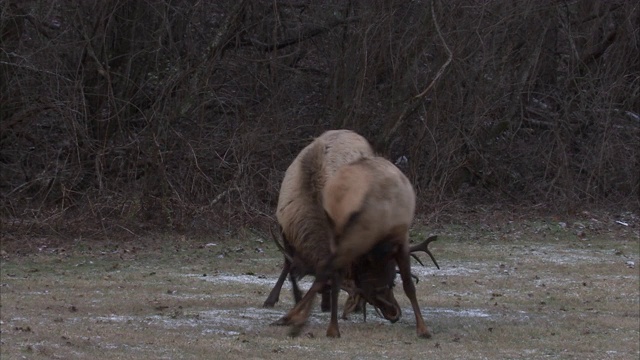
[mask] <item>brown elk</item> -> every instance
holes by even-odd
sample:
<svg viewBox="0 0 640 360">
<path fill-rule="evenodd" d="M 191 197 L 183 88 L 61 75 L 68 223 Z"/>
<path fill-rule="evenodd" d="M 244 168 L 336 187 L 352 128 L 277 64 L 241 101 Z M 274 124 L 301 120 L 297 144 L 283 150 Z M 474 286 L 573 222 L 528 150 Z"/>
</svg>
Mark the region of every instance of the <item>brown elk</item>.
<svg viewBox="0 0 640 360">
<path fill-rule="evenodd" d="M 382 268 L 378 268 L 376 259 L 379 251 L 373 250 L 353 263 L 350 270 L 346 273 L 341 285 L 341 289 L 347 292 L 349 296 L 345 303 L 342 318 L 347 319 L 349 314 L 359 309 L 363 311 L 364 318 L 366 322 L 366 311 L 367 295 L 374 293 L 379 293 L 383 290 L 393 286 L 395 279 L 395 261 Z M 291 276 L 292 289 L 296 303 L 300 301 L 302 296 L 295 280 L 310 274 L 305 271 L 305 267 L 300 265 L 302 262 L 290 248 L 286 249 L 287 243 L 281 245 L 276 236 L 271 232 L 272 238 L 276 246 L 284 254 L 285 262 L 281 274 L 276 284 L 265 301 L 262 307 L 273 307 L 278 300 L 280 291 L 287 275 Z M 378 298 L 368 298 L 368 302 L 373 305 L 380 315 L 393 323 L 401 318 L 400 308 L 393 306 L 397 303 L 389 304 L 387 300 L 393 298 L 392 292 Z M 422 262 L 414 253 L 420 251 L 426 252 L 439 270 L 439 265 L 428 248 L 429 243 L 438 239 L 436 235 L 430 237 L 423 242 L 410 248 L 410 253 L 420 264 L 424 266 Z M 321 310 L 326 311 L 330 310 L 329 298 L 331 290 L 325 287 L 322 292 L 322 299 Z M 382 307 L 383 311 L 379 312 Z"/>
<path fill-rule="evenodd" d="M 301 151 L 288 168 L 281 186 L 276 215 L 281 228 L 285 251 L 285 262 L 279 279 L 263 305 L 269 307 L 277 302 L 281 286 L 289 273 L 296 302 L 301 298 L 295 279 L 309 274 L 314 275 L 321 271 L 331 254 L 329 243 L 332 231 L 322 205 L 322 191 L 328 178 L 332 176 L 340 167 L 360 159 L 374 156 L 374 152 L 365 138 L 349 130 L 332 130 L 324 133 Z M 391 321 L 396 321 L 400 316 L 399 306 L 391 294 L 390 298 L 380 300 L 384 304 L 394 304 L 393 308 L 388 306 L 380 308 L 383 316 Z M 323 290 L 323 309 L 328 310 L 328 298 L 329 292 L 325 286 Z M 378 299 L 374 294 L 369 294 L 365 299 Z M 376 279 L 387 279 L 377 275 Z"/>
<path fill-rule="evenodd" d="M 350 313 L 359 309 L 363 310 L 364 318 L 366 322 L 366 301 L 362 294 L 369 294 L 394 284 L 395 276 L 391 269 L 382 269 L 378 268 L 375 256 L 377 252 L 373 250 L 352 264 L 350 271 L 346 272 L 340 287 L 350 295 L 345 304 L 342 318 L 347 319 Z M 288 246 L 289 250 L 284 247 L 288 244 L 281 244 L 270 228 L 272 239 L 278 249 L 284 254 L 285 262 L 279 278 L 276 284 L 265 301 L 262 307 L 273 307 L 278 300 L 281 289 L 287 275 L 291 276 L 292 289 L 296 303 L 300 301 L 302 296 L 296 280 L 310 274 L 305 266 L 299 266 L 302 262 Z M 437 240 L 437 235 L 432 235 L 420 244 L 411 246 L 410 254 L 420 265 L 425 266 L 415 252 L 422 251 L 428 254 L 435 266 L 440 269 L 439 265 L 428 247 L 431 242 Z M 322 301 L 321 310 L 330 311 L 329 297 L 329 289 L 325 287 L 322 293 Z M 369 300 L 369 303 L 374 305 L 375 309 L 379 312 L 379 308 L 376 304 L 384 303 L 385 298 Z M 399 317 L 391 316 L 391 312 L 379 314 L 392 322 L 398 321 Z M 412 275 L 417 283 L 418 278 Z"/>
<path fill-rule="evenodd" d="M 401 316 L 400 309 L 394 306 L 396 303 L 391 290 L 394 285 L 395 276 L 397 271 L 395 271 L 396 265 L 395 260 L 388 261 L 382 266 L 379 265 L 380 261 L 388 252 L 384 250 L 385 243 L 380 246 L 375 247 L 371 251 L 352 263 L 350 271 L 347 272 L 343 282 L 346 280 L 348 284 L 352 284 L 349 298 L 345 302 L 342 318 L 347 319 L 348 314 L 356 310 L 359 306 L 363 312 L 365 322 L 366 320 L 366 304 L 370 302 L 379 313 L 379 309 L 388 309 L 382 312 L 382 316 L 394 323 Z M 414 258 L 423 266 L 422 262 L 414 253 L 420 251 L 427 253 L 437 268 L 440 268 L 432 253 L 428 248 L 428 244 L 438 239 L 434 234 L 421 243 L 410 247 L 409 254 Z M 398 311 L 397 317 L 391 318 L 391 315 L 394 310 Z M 392 304 L 385 303 L 388 298 L 394 298 Z M 370 294 L 382 294 L 382 296 L 377 296 L 371 299 Z M 343 289 L 346 287 L 342 285 Z"/>
<path fill-rule="evenodd" d="M 399 267 L 404 291 L 411 303 L 415 316 L 418 336 L 427 338 L 431 336 L 422 317 L 410 271 L 410 251 L 408 232 L 415 212 L 415 193 L 411 184 L 404 174 L 390 162 L 380 157 L 366 157 L 341 167 L 327 180 L 321 190 L 322 206 L 331 227 L 330 256 L 319 260 L 316 272 L 316 280 L 304 296 L 278 323 L 291 326 L 290 335 L 297 335 L 307 321 L 312 303 L 316 293 L 330 283 L 331 287 L 331 318 L 327 333 L 328 337 L 340 337 L 337 321 L 337 302 L 338 292 L 344 272 L 363 256 L 372 253 L 377 263 L 376 269 L 392 269 L 395 275 L 395 263 Z M 372 295 L 377 298 L 384 297 L 386 293 L 393 293 L 387 288 L 381 288 L 379 294 L 376 290 L 371 294 L 362 294 L 366 298 Z M 313 157 L 309 157 L 303 165 L 315 170 L 311 164 L 320 162 L 320 154 Z M 392 297 L 388 302 L 398 304 Z M 368 286 L 362 285 L 363 293 Z M 391 272 L 382 270 L 387 274 Z"/>
<path fill-rule="evenodd" d="M 284 264 L 280 275 L 276 283 L 263 304 L 265 308 L 273 307 L 278 300 L 280 292 L 287 275 L 289 275 L 295 302 L 299 302 L 302 296 L 296 281 L 307 275 L 313 274 L 313 270 L 306 266 L 302 260 L 285 240 L 283 246 L 272 231 L 271 235 L 275 244 L 284 256 Z M 342 289 L 346 291 L 349 295 L 348 304 L 354 303 L 349 307 L 349 312 L 353 311 L 356 307 L 361 305 L 360 302 L 361 296 L 357 295 L 357 291 L 354 283 L 347 278 L 342 284 Z M 325 287 L 322 292 L 322 297 L 321 308 L 323 312 L 330 310 L 329 297 L 330 287 Z M 346 318 L 349 313 L 345 312 L 342 317 Z"/>
</svg>

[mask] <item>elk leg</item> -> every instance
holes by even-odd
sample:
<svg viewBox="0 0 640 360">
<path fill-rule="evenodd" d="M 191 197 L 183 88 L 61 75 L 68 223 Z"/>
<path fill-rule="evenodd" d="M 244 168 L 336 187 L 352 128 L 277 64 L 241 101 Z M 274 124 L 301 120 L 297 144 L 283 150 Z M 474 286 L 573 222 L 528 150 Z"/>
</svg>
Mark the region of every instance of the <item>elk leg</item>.
<svg viewBox="0 0 640 360">
<path fill-rule="evenodd" d="M 331 317 L 329 326 L 326 333 L 326 337 L 339 338 L 341 333 L 339 332 L 337 312 L 338 308 L 338 299 L 340 290 L 341 276 L 339 272 L 335 272 L 332 278 L 331 291 Z"/>
<path fill-rule="evenodd" d="M 283 317 L 274 323 L 274 325 L 291 325 L 289 333 L 290 336 L 294 337 L 299 335 L 308 318 L 312 304 L 316 294 L 322 290 L 329 280 L 329 270 L 331 266 L 333 258 L 330 258 L 325 265 L 322 266 L 323 270 L 317 276 L 311 287 L 298 303 Z"/>
<path fill-rule="evenodd" d="M 326 312 L 331 310 L 331 302 L 330 304 L 331 298 L 331 287 L 327 285 L 325 285 L 321 293 L 321 310 L 322 312 Z"/>
<path fill-rule="evenodd" d="M 271 291 L 266 300 L 264 301 L 263 306 L 265 308 L 272 308 L 279 300 L 279 295 L 281 291 L 282 286 L 285 280 L 291 269 L 291 265 L 289 261 L 285 258 L 285 262 L 281 273 L 274 287 Z"/>
<path fill-rule="evenodd" d="M 299 302 L 295 304 L 293 308 L 287 312 L 287 314 L 275 322 L 270 325 L 294 325 L 297 323 L 303 323 L 307 320 L 305 318 L 301 320 L 300 317 L 305 315 L 305 311 L 308 318 L 309 306 L 309 309 L 314 299 L 316 293 L 324 286 L 324 282 L 321 282 L 316 279 L 310 288 L 305 295 Z"/>
<path fill-rule="evenodd" d="M 415 286 L 412 280 L 411 275 L 409 251 L 408 247 L 405 244 L 401 250 L 397 252 L 396 261 L 399 268 L 405 294 L 410 300 L 416 319 L 416 329 L 418 337 L 429 338 L 432 337 L 423 319 L 419 305 L 417 301 Z M 408 239 L 406 239 L 404 243 L 408 243 Z"/>
<path fill-rule="evenodd" d="M 296 277 L 291 270 L 289 273 L 289 279 L 292 287 L 292 291 L 294 298 L 296 304 L 300 302 L 302 297 L 301 292 L 298 286 L 296 278 Z"/>
<path fill-rule="evenodd" d="M 291 325 L 289 333 L 290 336 L 294 337 L 299 335 L 307 320 L 308 319 L 311 307 L 316 294 L 326 285 L 326 279 L 319 279 L 317 278 L 299 303 L 295 305 L 293 309 L 281 320 L 285 320 L 287 324 Z"/>
<path fill-rule="evenodd" d="M 366 304 L 367 304 L 363 297 L 361 298 L 359 302 L 361 304 L 361 308 L 363 316 L 363 322 L 366 322 L 367 315 L 366 310 Z"/>
</svg>

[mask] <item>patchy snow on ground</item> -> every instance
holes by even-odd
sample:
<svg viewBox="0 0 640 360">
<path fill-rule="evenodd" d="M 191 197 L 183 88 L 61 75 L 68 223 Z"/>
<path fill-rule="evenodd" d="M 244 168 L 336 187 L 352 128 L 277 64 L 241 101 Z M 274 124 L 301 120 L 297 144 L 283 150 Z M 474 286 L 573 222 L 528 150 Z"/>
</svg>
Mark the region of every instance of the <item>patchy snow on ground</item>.
<svg viewBox="0 0 640 360">
<path fill-rule="evenodd" d="M 467 264 L 445 265 L 441 265 L 440 269 L 437 268 L 428 264 L 425 267 L 413 265 L 411 270 L 413 274 L 419 277 L 438 276 L 457 276 L 473 274 L 481 272 L 487 269 L 488 265 L 487 264 L 473 263 L 465 263 Z"/>
<path fill-rule="evenodd" d="M 185 276 L 198 278 L 210 282 L 218 284 L 221 283 L 236 283 L 260 285 L 272 287 L 277 282 L 277 277 L 269 277 L 258 275 L 251 275 L 241 274 L 243 275 L 226 274 L 210 275 L 204 276 L 200 274 L 188 274 Z M 311 285 L 310 276 L 299 281 L 299 284 Z M 284 283 L 288 285 L 288 280 Z"/>
</svg>

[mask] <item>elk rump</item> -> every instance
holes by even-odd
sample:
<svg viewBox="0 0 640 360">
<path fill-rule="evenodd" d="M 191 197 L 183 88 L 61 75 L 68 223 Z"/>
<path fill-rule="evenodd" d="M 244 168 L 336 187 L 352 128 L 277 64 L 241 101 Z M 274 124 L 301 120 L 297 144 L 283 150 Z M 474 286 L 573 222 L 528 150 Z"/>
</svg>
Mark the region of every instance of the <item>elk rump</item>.
<svg viewBox="0 0 640 360">
<path fill-rule="evenodd" d="M 410 301 L 415 315 L 417 336 L 428 338 L 432 337 L 422 317 L 410 271 L 410 251 L 408 231 L 413 220 L 415 208 L 415 192 L 410 182 L 402 172 L 386 159 L 379 157 L 366 157 L 340 167 L 326 182 L 321 192 L 323 210 L 331 228 L 329 257 L 320 260 L 321 268 L 316 269 L 316 279 L 305 295 L 278 323 L 291 325 L 290 334 L 294 336 L 300 332 L 307 320 L 315 294 L 331 283 L 331 318 L 327 333 L 328 337 L 340 337 L 337 321 L 337 294 L 343 275 L 359 258 L 373 251 L 377 254 L 376 267 L 380 269 L 389 268 L 395 270 L 393 263 L 397 264 L 402 279 L 404 292 Z M 375 298 L 370 298 L 363 285 L 363 296 L 366 300 L 375 302 Z M 390 289 L 380 289 L 386 292 Z"/>
</svg>

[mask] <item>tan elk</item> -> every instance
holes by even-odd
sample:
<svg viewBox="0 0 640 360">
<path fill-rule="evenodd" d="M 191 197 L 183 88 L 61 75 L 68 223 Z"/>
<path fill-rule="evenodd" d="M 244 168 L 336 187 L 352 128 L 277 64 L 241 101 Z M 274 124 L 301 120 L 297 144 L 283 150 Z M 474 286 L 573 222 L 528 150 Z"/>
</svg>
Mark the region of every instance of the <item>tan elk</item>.
<svg viewBox="0 0 640 360">
<path fill-rule="evenodd" d="M 415 316 L 418 336 L 427 338 L 431 336 L 423 319 L 416 297 L 415 287 L 411 279 L 408 231 L 413 219 L 415 208 L 415 193 L 411 184 L 404 174 L 386 159 L 379 157 L 363 157 L 336 170 L 332 176 L 325 180 L 320 192 L 322 209 L 327 220 L 331 225 L 330 242 L 330 254 L 325 258 L 317 259 L 316 272 L 316 279 L 305 295 L 278 323 L 284 325 L 291 325 L 290 335 L 298 335 L 307 320 L 315 294 L 322 290 L 327 284 L 331 283 L 331 318 L 327 333 L 328 337 L 340 337 L 337 321 L 337 297 L 343 275 L 358 259 L 373 252 L 379 269 L 399 268 L 404 291 L 411 303 Z M 302 169 L 317 169 L 322 157 L 321 153 L 310 153 L 314 155 L 303 159 Z M 378 296 L 384 294 L 372 294 Z"/>
<path fill-rule="evenodd" d="M 276 214 L 284 244 L 285 262 L 280 277 L 262 306 L 271 307 L 276 303 L 283 283 L 289 273 L 296 302 L 300 300 L 300 292 L 296 283 L 296 278 L 306 275 L 315 275 L 322 269 L 331 255 L 330 244 L 332 230 L 322 205 L 322 191 L 328 179 L 341 167 L 360 159 L 374 156 L 374 152 L 367 140 L 353 131 L 345 130 L 332 130 L 324 133 L 303 149 L 287 169 L 281 186 Z M 358 295 L 370 302 L 380 311 L 384 317 L 393 322 L 398 321 L 400 314 L 400 308 L 392 295 L 385 294 L 386 298 L 382 298 L 382 294 L 364 294 L 359 290 Z M 376 276 L 371 289 L 386 285 L 392 286 L 394 282 L 387 284 L 387 277 Z M 326 286 L 323 291 L 323 310 L 329 310 L 328 298 L 329 292 Z M 363 271 L 367 270 L 370 266 L 362 265 Z M 355 295 L 350 290 L 350 295 Z"/>
<path fill-rule="evenodd" d="M 340 287 L 349 294 L 344 306 L 342 318 L 346 320 L 349 314 L 355 311 L 362 310 L 366 322 L 366 303 L 371 303 L 380 315 L 393 323 L 400 319 L 401 312 L 393 296 L 393 292 L 389 292 L 394 286 L 396 273 L 395 262 L 389 262 L 383 267 L 378 266 L 380 251 L 376 248 L 355 261 L 351 266 L 350 270 L 346 272 Z M 273 307 L 279 298 L 279 294 L 287 275 L 291 275 L 291 283 L 295 301 L 299 302 L 302 296 L 297 284 L 297 279 L 309 274 L 305 271 L 306 267 L 291 249 L 284 248 L 287 244 L 282 245 L 272 231 L 271 235 L 276 246 L 284 254 L 285 262 L 280 276 L 262 307 Z M 413 253 L 423 251 L 428 254 L 435 265 L 439 270 L 439 265 L 428 248 L 428 244 L 438 239 L 436 235 L 430 237 L 423 242 L 410 248 L 410 255 L 416 259 L 420 264 L 424 266 L 423 262 Z M 322 293 L 322 299 L 321 310 L 330 311 L 329 297 L 331 288 L 325 287 Z M 383 296 L 372 297 L 371 294 L 383 294 Z"/>
</svg>

